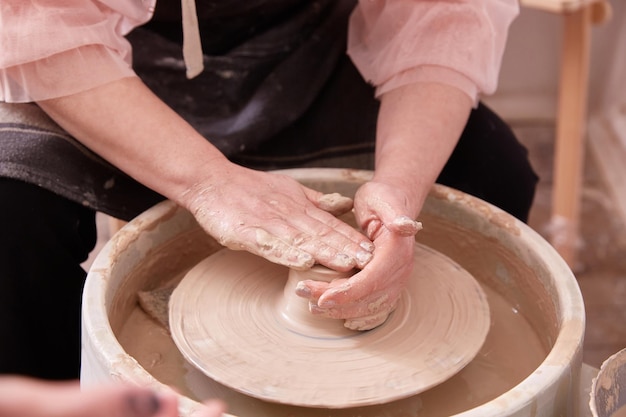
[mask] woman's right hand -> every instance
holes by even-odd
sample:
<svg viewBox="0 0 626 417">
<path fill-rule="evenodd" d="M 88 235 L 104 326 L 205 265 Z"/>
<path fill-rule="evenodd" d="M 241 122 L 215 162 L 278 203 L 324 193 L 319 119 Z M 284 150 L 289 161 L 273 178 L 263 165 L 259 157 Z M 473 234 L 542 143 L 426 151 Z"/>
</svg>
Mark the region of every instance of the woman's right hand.
<svg viewBox="0 0 626 417">
<path fill-rule="evenodd" d="M 215 147 L 157 97 L 138 78 L 126 78 L 87 91 L 38 103 L 46 113 L 82 143 L 141 183 L 190 210 L 204 229 L 221 243 L 231 249 L 246 250 L 274 262 L 294 268 L 305 269 L 317 263 L 342 271 L 364 266 L 372 256 L 373 245 L 370 240 L 334 216 L 338 212 L 351 209 L 351 200 L 323 194 L 307 188 L 287 176 L 247 169 L 232 163 Z"/>
<path fill-rule="evenodd" d="M 306 187 L 289 177 L 281 174 L 250 170 L 225 161 L 214 161 L 207 181 L 196 184 L 181 197 L 182 204 L 192 212 L 200 225 L 222 245 L 235 250 L 244 250 L 263 257 L 275 263 L 296 269 L 307 269 L 317 263 L 339 271 L 347 271 L 353 268 L 363 268 L 371 259 L 374 246 L 370 240 L 352 227 L 335 217 L 352 209 L 352 199 L 335 194 L 324 194 Z"/>
</svg>

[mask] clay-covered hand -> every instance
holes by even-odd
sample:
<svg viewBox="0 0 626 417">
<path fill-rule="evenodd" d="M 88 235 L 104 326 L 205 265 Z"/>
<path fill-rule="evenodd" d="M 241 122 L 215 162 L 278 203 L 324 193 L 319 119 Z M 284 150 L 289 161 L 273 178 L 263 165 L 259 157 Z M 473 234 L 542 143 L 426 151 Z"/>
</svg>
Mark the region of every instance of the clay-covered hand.
<svg viewBox="0 0 626 417">
<path fill-rule="evenodd" d="M 413 258 L 414 238 L 401 236 L 391 232 L 384 227 L 375 241 L 376 251 L 372 261 L 361 270 L 348 279 L 338 279 L 328 283 L 317 281 L 303 281 L 298 284 L 296 291 L 298 295 L 309 299 L 310 310 L 313 314 L 336 319 L 345 319 L 344 326 L 354 330 L 370 330 L 382 324 L 396 307 L 399 299 L 413 268 Z"/>
<path fill-rule="evenodd" d="M 371 181 L 362 185 L 357 192 L 354 201 L 354 211 L 357 222 L 371 240 L 375 240 L 382 226 L 393 233 L 402 236 L 415 236 L 422 228 L 421 223 L 413 219 L 412 213 L 418 209 L 409 206 L 410 197 L 406 195 L 398 188 L 381 182 Z"/>
<path fill-rule="evenodd" d="M 339 279 L 329 283 L 310 281 L 302 281 L 297 288 L 298 295 L 309 299 L 311 311 L 316 314 L 331 318 L 345 319 L 345 327 L 357 330 L 369 330 L 383 323 L 391 312 L 395 309 L 400 296 L 413 270 L 415 235 L 421 228 L 421 223 L 412 220 L 405 196 L 394 188 L 381 183 L 369 182 L 361 187 L 355 197 L 354 211 L 358 222 L 375 245 L 375 253 L 371 262 L 349 279 Z"/>
<path fill-rule="evenodd" d="M 51 382 L 17 376 L 0 377 L 0 417 L 103 417 L 119 416 L 130 417 L 179 417 L 177 396 L 173 392 L 155 393 L 151 389 L 118 385 L 105 385 L 82 390 L 77 382 Z M 224 404 L 217 400 L 206 401 L 203 408 L 196 411 L 193 417 L 221 417 L 225 410 Z"/>
<path fill-rule="evenodd" d="M 352 209 L 352 199 L 336 194 L 323 194 L 302 185 L 292 178 L 281 174 L 255 171 L 231 164 L 220 167 L 217 174 L 215 168 L 209 181 L 195 186 L 186 193 L 184 205 L 193 213 L 199 224 L 221 244 L 233 250 L 245 250 L 279 264 L 300 270 L 309 268 L 317 263 L 339 271 L 346 271 L 355 267 L 362 268 L 370 261 L 374 247 L 371 241 L 346 223 L 335 217 Z"/>
</svg>

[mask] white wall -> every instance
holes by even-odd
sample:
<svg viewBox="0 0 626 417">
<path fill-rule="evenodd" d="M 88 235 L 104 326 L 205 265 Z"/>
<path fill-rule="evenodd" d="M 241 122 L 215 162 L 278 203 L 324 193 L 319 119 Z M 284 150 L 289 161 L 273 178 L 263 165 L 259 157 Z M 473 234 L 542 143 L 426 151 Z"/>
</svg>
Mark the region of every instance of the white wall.
<svg viewBox="0 0 626 417">
<path fill-rule="evenodd" d="M 508 119 L 540 119 L 553 120 L 555 113 L 555 105 L 557 96 L 560 53 L 562 33 L 562 20 L 559 14 L 523 7 L 520 15 L 513 24 L 510 31 L 507 47 L 503 60 L 498 90 L 492 97 L 488 97 L 484 100 Z M 607 92 L 613 95 L 619 94 L 626 100 L 625 84 L 621 81 L 621 86 L 608 88 L 607 83 L 611 80 L 626 78 L 626 42 L 623 27 L 626 23 L 626 0 L 609 0 L 613 10 L 613 17 L 607 22 L 593 28 L 590 76 L 589 103 L 590 112 L 596 111 L 607 99 Z M 622 35 L 618 36 L 621 29 Z"/>
</svg>

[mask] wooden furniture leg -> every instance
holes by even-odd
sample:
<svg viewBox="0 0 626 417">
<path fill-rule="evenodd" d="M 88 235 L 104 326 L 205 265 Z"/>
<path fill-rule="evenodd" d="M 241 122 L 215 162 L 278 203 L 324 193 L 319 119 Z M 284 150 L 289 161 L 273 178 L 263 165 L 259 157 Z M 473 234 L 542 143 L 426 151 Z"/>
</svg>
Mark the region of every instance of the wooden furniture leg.
<svg viewBox="0 0 626 417">
<path fill-rule="evenodd" d="M 576 263 L 579 237 L 580 197 L 582 188 L 586 127 L 590 45 L 591 39 L 591 6 L 587 5 L 576 11 L 564 14 L 563 21 L 564 25 L 558 105 L 554 167 L 554 177 L 551 224 L 553 228 L 551 242 L 570 267 L 574 268 Z"/>
</svg>

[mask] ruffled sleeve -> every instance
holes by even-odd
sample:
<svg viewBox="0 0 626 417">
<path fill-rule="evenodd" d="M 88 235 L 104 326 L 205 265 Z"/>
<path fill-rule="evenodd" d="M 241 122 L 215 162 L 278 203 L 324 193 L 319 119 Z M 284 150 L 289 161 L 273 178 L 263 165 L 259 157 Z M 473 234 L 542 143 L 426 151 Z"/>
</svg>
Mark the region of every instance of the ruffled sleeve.
<svg viewBox="0 0 626 417">
<path fill-rule="evenodd" d="M 416 82 L 436 82 L 451 85 L 462 90 L 476 103 L 480 94 L 490 94 L 495 91 L 509 26 L 519 12 L 518 0 L 403 0 L 379 1 L 361 0 L 351 16 L 349 30 L 348 53 L 364 78 L 376 87 L 377 96 L 400 86 Z"/>
<path fill-rule="evenodd" d="M 133 76 L 131 47 L 124 36 L 134 28 L 148 21 L 152 16 L 156 0 L 42 0 L 37 2 L 20 0 L 1 0 L 0 5 L 0 91 L 0 101 L 11 102 L 29 102 L 59 97 L 87 90 L 124 77 Z"/>
</svg>

